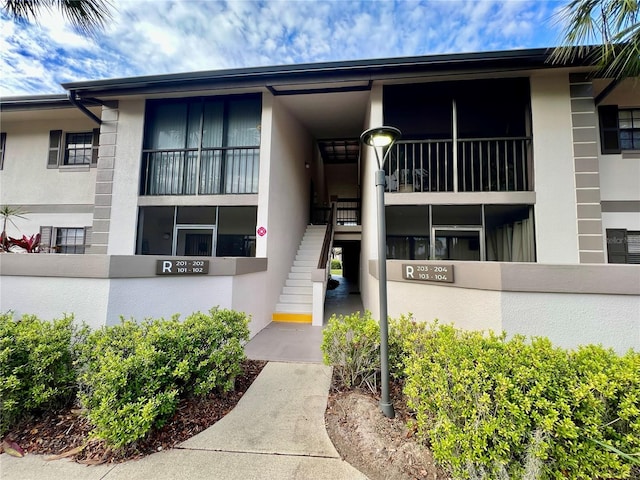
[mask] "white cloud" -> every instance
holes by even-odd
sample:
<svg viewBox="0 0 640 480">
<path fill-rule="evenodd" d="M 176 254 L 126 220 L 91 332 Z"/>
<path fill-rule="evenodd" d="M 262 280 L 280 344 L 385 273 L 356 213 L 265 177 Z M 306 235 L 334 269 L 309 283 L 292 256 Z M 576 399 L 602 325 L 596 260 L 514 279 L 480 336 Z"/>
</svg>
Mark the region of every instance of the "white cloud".
<svg viewBox="0 0 640 480">
<path fill-rule="evenodd" d="M 558 37 L 549 20 L 558 3 L 552 0 L 457 0 L 451 1 L 291 0 L 247 1 L 163 0 L 115 0 L 114 20 L 95 38 L 84 38 L 67 26 L 61 27 L 59 14 L 45 15 L 38 25 L 18 26 L 4 16 L 0 16 L 0 27 L 4 34 L 0 39 L 0 57 L 3 80 L 0 93 L 4 95 L 60 92 L 59 82 L 141 75 L 255 66 L 357 59 L 546 46 Z"/>
</svg>

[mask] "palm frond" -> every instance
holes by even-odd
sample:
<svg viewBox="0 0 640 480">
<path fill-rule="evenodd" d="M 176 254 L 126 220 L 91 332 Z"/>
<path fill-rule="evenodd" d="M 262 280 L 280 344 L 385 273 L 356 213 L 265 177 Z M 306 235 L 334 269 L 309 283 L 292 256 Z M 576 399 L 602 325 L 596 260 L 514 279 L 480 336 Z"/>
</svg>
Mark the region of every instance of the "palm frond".
<svg viewBox="0 0 640 480">
<path fill-rule="evenodd" d="M 640 69 L 640 13 L 638 0 L 572 0 L 558 13 L 557 22 L 563 25 L 563 42 L 559 47 L 555 48 L 550 56 L 550 61 L 555 64 L 568 64 L 580 58 L 596 67 L 595 75 L 603 77 L 620 78 L 639 75 Z"/>
<path fill-rule="evenodd" d="M 3 10 L 13 18 L 29 22 L 36 21 L 43 10 L 45 11 L 59 10 L 62 14 L 73 26 L 86 35 L 91 35 L 104 28 L 108 21 L 112 19 L 111 10 L 113 6 L 110 0 L 4 0 Z"/>
</svg>

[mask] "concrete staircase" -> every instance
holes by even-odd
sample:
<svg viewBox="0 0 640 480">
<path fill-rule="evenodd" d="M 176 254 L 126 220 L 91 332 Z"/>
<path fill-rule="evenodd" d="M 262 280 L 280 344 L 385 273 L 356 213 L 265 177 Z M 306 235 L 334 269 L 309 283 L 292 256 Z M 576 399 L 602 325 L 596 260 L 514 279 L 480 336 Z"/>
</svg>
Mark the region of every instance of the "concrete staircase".
<svg viewBox="0 0 640 480">
<path fill-rule="evenodd" d="M 313 302 L 311 272 L 317 268 L 327 227 L 323 225 L 308 225 L 296 255 L 295 259 L 276 306 L 276 310 L 272 316 L 272 321 L 287 322 L 311 323 Z"/>
</svg>

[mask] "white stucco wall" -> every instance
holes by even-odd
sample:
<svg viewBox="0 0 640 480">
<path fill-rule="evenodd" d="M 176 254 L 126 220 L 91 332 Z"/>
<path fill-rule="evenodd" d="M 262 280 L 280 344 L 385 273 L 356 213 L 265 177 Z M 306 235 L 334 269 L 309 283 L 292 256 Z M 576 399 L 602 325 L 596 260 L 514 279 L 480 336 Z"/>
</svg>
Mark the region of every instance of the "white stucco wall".
<svg viewBox="0 0 640 480">
<path fill-rule="evenodd" d="M 121 315 L 127 318 L 131 317 L 139 321 L 145 318 L 169 318 L 178 312 L 182 318 L 195 311 L 208 311 L 211 307 L 232 308 L 232 277 L 190 276 L 163 276 L 154 278 L 135 278 L 111 279 L 106 324 L 118 323 Z"/>
<path fill-rule="evenodd" d="M 541 263 L 579 263 L 574 163 L 572 144 L 572 129 L 568 74 L 531 76 L 531 100 L 535 189 L 536 193 L 535 218 L 537 261 Z"/>
<path fill-rule="evenodd" d="M 137 224 L 138 197 L 140 174 L 141 155 L 143 139 L 144 117 L 144 99 L 119 101 L 116 141 L 116 152 L 112 196 L 110 229 L 107 254 L 120 255 L 130 255 L 135 253 Z"/>
<path fill-rule="evenodd" d="M 504 292 L 502 303 L 502 327 L 509 334 L 523 334 L 529 336 L 546 336 L 556 345 L 567 348 L 574 348 L 582 344 L 600 344 L 613 348 L 619 353 L 623 353 L 630 348 L 640 351 L 640 295 L 588 295 L 580 294 Z"/>
<path fill-rule="evenodd" d="M 377 319 L 379 315 L 378 292 L 378 280 L 370 274 L 368 264 L 370 259 L 378 259 L 377 241 L 377 208 L 375 178 L 375 172 L 377 168 L 375 154 L 371 147 L 363 147 L 361 158 L 362 179 L 361 190 L 361 206 L 362 226 L 360 272 L 360 290 L 364 309 L 372 312 L 372 316 Z M 370 94 L 370 106 L 365 119 L 367 123 L 363 126 L 363 130 L 383 125 L 383 90 L 381 85 L 374 85 Z"/>
<path fill-rule="evenodd" d="M 600 155 L 599 158 L 601 199 L 604 201 L 619 200 L 640 200 L 640 159 L 636 158 L 623 158 L 621 154 L 615 154 L 613 155 Z"/>
<path fill-rule="evenodd" d="M 268 193 L 268 212 L 265 219 L 264 211 L 259 212 L 259 226 L 264 225 L 267 230 L 266 234 L 269 280 L 267 298 L 272 302 L 268 310 L 272 313 L 291 267 L 309 218 L 309 170 L 305 168 L 305 161 L 310 161 L 313 153 L 313 141 L 309 133 L 276 97 L 271 99 L 272 111 L 270 142 L 271 149 L 268 159 L 261 158 L 261 162 L 268 161 L 268 186 L 261 181 L 260 186 L 262 195 L 264 188 Z"/>
<path fill-rule="evenodd" d="M 324 167 L 328 188 L 328 197 L 336 196 L 339 198 L 358 198 L 358 164 L 354 164 L 338 165 L 327 165 Z"/>
<path fill-rule="evenodd" d="M 0 276 L 0 311 L 5 312 L 9 310 L 14 312 L 15 317 L 19 317 L 25 314 L 34 314 L 45 320 L 62 317 L 64 313 L 74 314 L 76 320 L 84 322 L 93 328 L 98 328 L 102 325 L 106 315 L 109 296 L 109 280 L 105 279 L 5 276 Z"/>
<path fill-rule="evenodd" d="M 7 133 L 4 165 L 0 173 L 0 204 L 17 205 L 82 205 L 93 204 L 96 169 L 87 166 L 72 169 L 58 168 L 47 168 L 49 145 L 49 131 L 54 130 L 62 130 L 66 132 L 90 131 L 98 126 L 79 112 L 72 118 L 61 117 L 49 120 L 36 120 L 13 122 L 3 113 L 2 131 Z"/>
<path fill-rule="evenodd" d="M 270 302 L 266 295 L 268 290 L 267 286 L 269 282 L 266 272 L 257 273 L 242 275 L 233 277 L 232 306 L 234 310 L 241 311 L 251 316 L 250 329 L 250 334 L 251 338 L 271 322 L 271 315 L 273 312 L 269 310 Z"/>
<path fill-rule="evenodd" d="M 388 312 L 393 319 L 410 312 L 417 321 L 431 322 L 436 319 L 443 324 L 453 324 L 458 328 L 469 330 L 488 330 L 501 331 L 501 292 L 496 291 L 456 288 L 434 284 L 420 284 L 389 281 L 388 286 Z"/>
</svg>

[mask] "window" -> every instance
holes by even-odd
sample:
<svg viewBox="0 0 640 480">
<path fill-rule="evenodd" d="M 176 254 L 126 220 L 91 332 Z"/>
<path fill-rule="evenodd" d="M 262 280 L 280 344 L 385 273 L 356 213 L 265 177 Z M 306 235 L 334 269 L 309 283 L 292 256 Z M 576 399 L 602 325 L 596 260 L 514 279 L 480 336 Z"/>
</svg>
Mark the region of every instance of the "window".
<svg viewBox="0 0 640 480">
<path fill-rule="evenodd" d="M 137 254 L 145 255 L 200 256 L 212 256 L 255 257 L 256 237 L 257 206 L 144 206 L 139 209 L 138 239 Z"/>
<path fill-rule="evenodd" d="M 615 105 L 608 105 L 599 107 L 599 113 L 601 144 L 603 154 L 608 154 L 619 153 L 623 150 L 640 150 L 640 108 L 626 108 L 622 109 Z"/>
<path fill-rule="evenodd" d="M 56 130 L 50 131 L 49 153 L 47 164 L 48 168 L 57 168 L 60 166 L 96 166 L 98 158 L 99 136 L 99 128 L 92 131 L 82 132 L 73 132 L 65 133 L 61 130 Z"/>
<path fill-rule="evenodd" d="M 195 98 L 166 101 L 149 101 L 146 110 L 144 146 L 142 164 L 141 195 L 197 195 L 257 193 L 258 183 L 261 107 L 261 99 L 259 95 Z"/>
<path fill-rule="evenodd" d="M 4 159 L 6 140 L 6 134 L 7 133 L 4 132 L 0 133 L 0 170 L 2 170 L 3 169 Z"/>
<path fill-rule="evenodd" d="M 84 254 L 90 238 L 91 227 L 54 227 L 46 226 L 40 228 L 41 240 L 41 247 L 42 251 L 51 253 L 74 254 Z"/>
<path fill-rule="evenodd" d="M 630 231 L 623 229 L 606 229 L 607 245 L 607 253 L 608 263 L 640 264 L 640 231 Z"/>
</svg>

